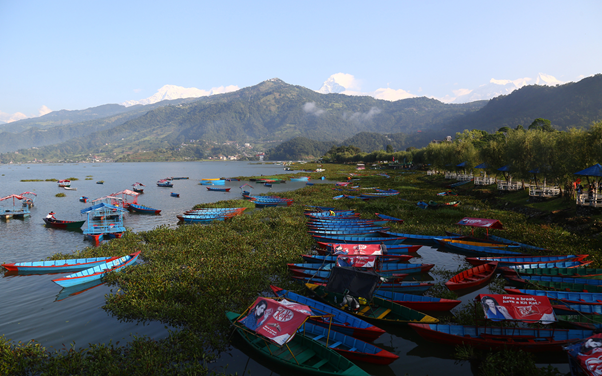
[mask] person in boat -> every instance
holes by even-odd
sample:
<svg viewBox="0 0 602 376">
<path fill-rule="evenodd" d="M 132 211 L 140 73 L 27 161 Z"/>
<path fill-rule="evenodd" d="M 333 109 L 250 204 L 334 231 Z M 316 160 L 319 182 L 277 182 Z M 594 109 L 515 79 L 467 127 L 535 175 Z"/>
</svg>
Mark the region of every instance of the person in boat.
<svg viewBox="0 0 602 376">
<path fill-rule="evenodd" d="M 268 307 L 267 301 L 262 300 L 256 304 L 256 305 L 243 320 L 239 321 L 242 323 L 248 328 L 255 331 L 259 328 L 270 315 L 271 311 Z"/>
<path fill-rule="evenodd" d="M 52 211 L 46 216 L 46 220 L 47 219 L 51 221 L 56 221 L 56 218 L 54 216 L 55 213 Z"/>
<path fill-rule="evenodd" d="M 383 243 L 385 242 L 381 242 L 380 244 L 380 248 L 382 255 L 386 255 L 387 253 L 387 248 L 385 244 Z"/>
<path fill-rule="evenodd" d="M 481 301 L 487 318 L 497 321 L 507 319 L 514 319 L 509 313 L 505 307 L 499 305 L 497 301 L 493 298 L 488 296 L 484 296 Z"/>
</svg>

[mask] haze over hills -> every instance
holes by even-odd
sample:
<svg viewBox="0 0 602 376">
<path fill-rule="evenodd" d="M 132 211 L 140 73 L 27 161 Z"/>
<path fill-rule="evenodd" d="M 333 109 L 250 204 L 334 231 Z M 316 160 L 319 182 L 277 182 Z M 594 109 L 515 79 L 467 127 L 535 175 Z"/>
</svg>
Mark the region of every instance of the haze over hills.
<svg viewBox="0 0 602 376">
<path fill-rule="evenodd" d="M 217 145 L 228 142 L 252 144 L 254 151 L 263 151 L 284 141 L 298 137 L 323 142 L 343 143 L 348 141 L 362 145 L 362 150 L 373 147 L 382 148 L 389 139 L 396 149 L 412 146 L 421 147 L 433 139 L 440 139 L 466 129 L 482 129 L 492 132 L 504 126 L 528 125 L 536 118 L 547 118 L 559 129 L 585 126 L 602 119 L 602 75 L 596 75 L 575 83 L 564 84 L 556 87 L 529 85 L 489 101 L 480 101 L 461 104 L 446 104 L 434 99 L 422 97 L 391 101 L 380 100 L 367 96 L 352 96 L 333 93 L 325 95 L 303 87 L 288 84 L 278 79 L 267 80 L 257 85 L 226 93 L 129 107 L 110 105 L 84 110 L 97 115 L 105 111 L 118 111 L 110 116 L 61 126 L 37 125 L 48 129 L 32 129 L 17 134 L 4 132 L 0 136 L 0 152 L 36 147 L 40 149 L 19 150 L 19 158 L 44 159 L 51 155 L 55 158 L 77 158 L 91 154 L 106 153 L 118 158 L 134 150 L 161 153 L 165 151 L 181 149 L 181 145 L 193 142 Z M 3 161 L 13 156 L 2 156 Z"/>
</svg>

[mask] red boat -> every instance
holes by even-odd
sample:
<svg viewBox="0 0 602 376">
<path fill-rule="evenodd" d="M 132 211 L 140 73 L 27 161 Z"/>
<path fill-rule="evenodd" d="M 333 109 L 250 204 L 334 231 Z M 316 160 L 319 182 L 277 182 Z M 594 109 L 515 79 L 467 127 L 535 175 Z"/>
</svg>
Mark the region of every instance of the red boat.
<svg viewBox="0 0 602 376">
<path fill-rule="evenodd" d="M 453 291 L 462 289 L 471 288 L 485 284 L 490 281 L 495 273 L 497 266 L 497 262 L 491 262 L 491 263 L 480 265 L 462 272 L 451 278 L 445 285 L 448 289 Z"/>
</svg>

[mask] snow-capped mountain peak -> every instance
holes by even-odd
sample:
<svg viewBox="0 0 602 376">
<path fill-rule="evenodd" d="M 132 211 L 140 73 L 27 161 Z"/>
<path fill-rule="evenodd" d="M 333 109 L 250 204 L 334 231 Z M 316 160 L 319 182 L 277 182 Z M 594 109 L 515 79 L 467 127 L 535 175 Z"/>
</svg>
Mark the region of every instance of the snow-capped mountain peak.
<svg viewBox="0 0 602 376">
<path fill-rule="evenodd" d="M 121 103 L 123 105 L 127 107 L 140 104 L 144 105 L 156 103 L 165 100 L 170 100 L 184 98 L 195 98 L 217 94 L 220 94 L 239 90 L 239 87 L 234 85 L 227 86 L 215 87 L 209 90 L 205 90 L 194 88 L 186 88 L 174 85 L 164 85 L 155 94 L 148 98 L 136 101 L 137 100 L 132 100 Z"/>
</svg>

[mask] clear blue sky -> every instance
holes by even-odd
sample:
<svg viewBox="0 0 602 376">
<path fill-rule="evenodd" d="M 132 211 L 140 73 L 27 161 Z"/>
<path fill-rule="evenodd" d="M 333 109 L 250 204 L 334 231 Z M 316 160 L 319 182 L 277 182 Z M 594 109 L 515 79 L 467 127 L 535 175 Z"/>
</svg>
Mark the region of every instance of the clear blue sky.
<svg viewBox="0 0 602 376">
<path fill-rule="evenodd" d="M 352 74 L 365 92 L 390 87 L 421 96 L 443 97 L 460 88 L 474 89 L 493 78 L 513 80 L 545 73 L 565 82 L 602 72 L 602 2 L 598 0 L 556 1 L 325 1 L 179 1 L 161 2 L 139 1 L 0 1 L 0 112 L 7 114 L 19 112 L 32 116 L 43 104 L 53 110 L 68 109 L 73 110 L 149 97 L 165 84 L 209 90 L 213 87 L 235 85 L 242 88 L 276 76 L 289 83 L 317 90 L 334 73 Z"/>
</svg>

